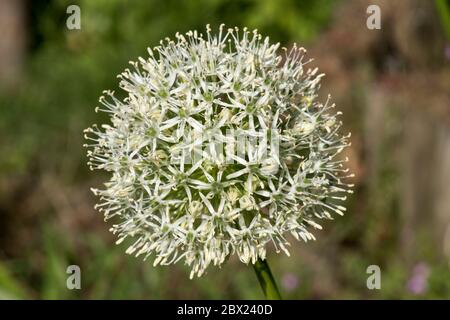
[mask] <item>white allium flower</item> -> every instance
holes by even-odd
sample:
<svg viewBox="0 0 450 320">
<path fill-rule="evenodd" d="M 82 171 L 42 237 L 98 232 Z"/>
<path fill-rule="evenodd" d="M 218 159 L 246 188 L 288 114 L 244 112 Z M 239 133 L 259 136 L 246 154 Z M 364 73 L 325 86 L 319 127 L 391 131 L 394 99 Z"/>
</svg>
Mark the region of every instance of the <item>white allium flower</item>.
<svg viewBox="0 0 450 320">
<path fill-rule="evenodd" d="M 97 207 L 107 219 L 115 218 L 111 231 L 118 236 L 118 244 L 126 238 L 135 238 L 126 253 L 148 257 L 154 253 L 154 264 L 168 265 L 181 260 L 192 267 L 191 277 L 196 274 L 200 276 L 210 264 L 221 265 L 229 255 L 236 254 L 242 262 L 249 263 L 265 257 L 267 244 L 272 242 L 278 252 L 282 250 L 288 254 L 286 234 L 305 241 L 314 239 L 309 228 L 321 228 L 316 219 L 332 218 L 331 213 L 342 214 L 345 208 L 339 205 L 352 186 L 344 181 L 349 175 L 338 155 L 348 144 L 349 135 L 340 135 L 339 130 L 342 125 L 328 100 L 325 104 L 316 101 L 321 75 L 315 70 L 305 69 L 304 50 L 295 45 L 280 56 L 277 52 L 280 44 L 272 44 L 255 31 L 232 29 L 225 30 L 222 24 L 217 35 L 213 35 L 207 26 L 206 37 L 195 31 L 176 35 L 176 41 L 167 39 L 153 49 L 148 49 L 149 57 L 141 59 L 120 75 L 120 86 L 128 96 L 121 101 L 108 90 L 100 100 L 103 107 L 98 109 L 111 115 L 111 124 L 86 128 L 89 165 L 112 173 L 104 189 L 92 189 L 101 198 Z M 226 146 L 222 150 L 217 146 L 221 143 Z"/>
</svg>

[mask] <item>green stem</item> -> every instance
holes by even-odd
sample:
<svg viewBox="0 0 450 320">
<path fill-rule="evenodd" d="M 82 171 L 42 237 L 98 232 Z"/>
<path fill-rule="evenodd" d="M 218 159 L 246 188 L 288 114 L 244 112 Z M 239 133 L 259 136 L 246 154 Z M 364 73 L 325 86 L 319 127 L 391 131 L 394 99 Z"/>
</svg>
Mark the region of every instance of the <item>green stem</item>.
<svg viewBox="0 0 450 320">
<path fill-rule="evenodd" d="M 266 260 L 258 259 L 254 265 L 253 265 L 255 272 L 260 284 L 266 299 L 271 300 L 280 300 L 282 299 L 274 279 L 268 264 Z"/>
</svg>

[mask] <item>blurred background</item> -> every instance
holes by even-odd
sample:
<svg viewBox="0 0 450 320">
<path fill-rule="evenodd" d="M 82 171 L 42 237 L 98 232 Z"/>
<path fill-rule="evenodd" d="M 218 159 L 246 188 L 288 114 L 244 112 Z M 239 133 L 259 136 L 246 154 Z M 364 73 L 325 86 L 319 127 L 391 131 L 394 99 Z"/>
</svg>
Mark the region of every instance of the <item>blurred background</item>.
<svg viewBox="0 0 450 320">
<path fill-rule="evenodd" d="M 427 1 L 421 0 L 383 1 L 218 0 L 180 1 L 56 0 L 0 0 L 0 298 L 38 299 L 136 299 L 197 298 L 258 299 L 263 297 L 252 269 L 233 258 L 220 269 L 211 267 L 203 278 L 189 280 L 187 268 L 181 264 L 174 267 L 157 267 L 125 254 L 126 244 L 116 245 L 101 215 L 93 210 L 95 199 L 89 189 L 106 180 L 108 176 L 87 170 L 82 129 L 105 120 L 104 116 L 94 113 L 98 98 L 105 89 L 118 89 L 116 75 L 128 66 L 128 61 L 146 55 L 146 47 L 156 45 L 162 38 L 193 29 L 204 30 L 206 23 L 254 28 L 287 47 L 296 42 L 308 49 L 308 55 L 326 76 L 321 90 L 325 98 L 329 92 L 344 115 L 345 129 L 352 132 L 352 146 L 346 151 L 351 169 L 355 174 L 355 193 L 347 202 L 347 215 L 323 222 L 324 230 L 316 233 L 318 240 L 307 244 L 292 241 L 291 258 L 271 252 L 269 259 L 283 295 L 286 299 L 392 299 L 427 298 L 450 299 L 450 0 Z M 68 290 L 66 269 L 71 263 L 81 267 L 81 290 Z M 81 30 L 68 30 L 66 9 L 72 3 L 81 8 Z M 369 4 L 378 4 L 381 10 L 381 30 L 369 30 L 366 26 Z M 368 265 L 379 265 L 381 270 L 381 290 L 367 290 Z"/>
</svg>

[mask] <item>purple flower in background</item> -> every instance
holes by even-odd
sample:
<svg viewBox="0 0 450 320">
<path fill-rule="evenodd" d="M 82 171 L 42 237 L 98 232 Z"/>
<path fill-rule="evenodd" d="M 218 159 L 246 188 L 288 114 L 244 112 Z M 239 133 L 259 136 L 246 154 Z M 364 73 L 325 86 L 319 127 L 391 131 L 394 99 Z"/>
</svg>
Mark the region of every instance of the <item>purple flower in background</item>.
<svg viewBox="0 0 450 320">
<path fill-rule="evenodd" d="M 450 61 L 450 44 L 446 44 L 444 51 L 444 54 L 447 60 Z"/>
<path fill-rule="evenodd" d="M 429 268 L 426 264 L 422 262 L 415 265 L 413 269 L 412 274 L 407 283 L 407 288 L 409 292 L 416 295 L 420 295 L 425 293 L 427 289 L 428 285 L 428 277 L 430 273 Z"/>
<path fill-rule="evenodd" d="M 283 288 L 287 291 L 292 291 L 296 289 L 298 287 L 299 281 L 298 277 L 294 274 L 290 273 L 287 273 L 283 275 L 282 280 L 282 284 Z"/>
</svg>

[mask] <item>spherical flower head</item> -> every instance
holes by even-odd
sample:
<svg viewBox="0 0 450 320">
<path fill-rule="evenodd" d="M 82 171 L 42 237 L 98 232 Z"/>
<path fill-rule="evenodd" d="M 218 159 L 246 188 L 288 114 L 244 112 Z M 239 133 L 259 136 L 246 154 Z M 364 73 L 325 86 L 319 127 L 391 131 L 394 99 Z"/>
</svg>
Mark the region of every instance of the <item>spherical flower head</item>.
<svg viewBox="0 0 450 320">
<path fill-rule="evenodd" d="M 333 104 L 317 102 L 317 97 L 321 75 L 316 70 L 305 69 L 304 50 L 294 45 L 290 51 L 270 42 L 256 31 L 225 29 L 223 24 L 216 35 L 212 34 L 208 25 L 205 36 L 195 31 L 176 35 L 176 41 L 167 39 L 148 51 L 149 56 L 131 64 L 120 76 L 120 86 L 127 95 L 122 101 L 108 90 L 100 100 L 102 107 L 97 109 L 110 115 L 110 123 L 85 129 L 90 169 L 107 170 L 112 176 L 103 189 L 92 189 L 101 200 L 96 206 L 106 219 L 113 219 L 111 231 L 118 236 L 118 244 L 126 238 L 134 238 L 126 253 L 147 257 L 154 255 L 154 264 L 168 265 L 182 260 L 191 267 L 191 278 L 195 275 L 201 276 L 210 264 L 221 265 L 231 254 L 236 254 L 243 263 L 253 263 L 259 258 L 265 259 L 267 243 L 272 243 L 277 251 L 288 253 L 286 235 L 305 240 L 315 239 L 310 230 L 321 226 L 315 221 L 324 218 L 332 219 L 332 213 L 342 214 L 345 208 L 339 205 L 352 186 L 345 182 L 349 175 L 339 154 L 348 144 L 349 135 L 340 134 L 341 123 Z"/>
</svg>

